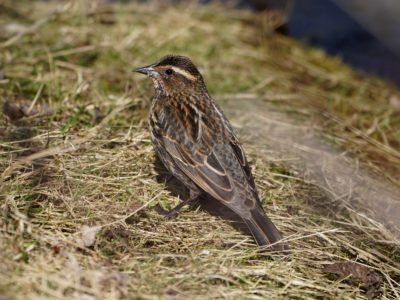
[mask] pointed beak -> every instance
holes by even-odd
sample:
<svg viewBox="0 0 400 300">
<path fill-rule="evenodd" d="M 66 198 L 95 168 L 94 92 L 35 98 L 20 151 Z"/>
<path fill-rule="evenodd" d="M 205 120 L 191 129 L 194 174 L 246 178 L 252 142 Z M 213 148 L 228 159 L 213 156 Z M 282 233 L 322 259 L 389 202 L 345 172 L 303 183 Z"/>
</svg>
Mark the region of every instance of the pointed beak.
<svg viewBox="0 0 400 300">
<path fill-rule="evenodd" d="M 134 70 L 134 72 L 140 73 L 146 75 L 150 77 L 155 77 L 159 76 L 158 72 L 154 69 L 154 64 L 151 65 L 139 68 Z"/>
</svg>

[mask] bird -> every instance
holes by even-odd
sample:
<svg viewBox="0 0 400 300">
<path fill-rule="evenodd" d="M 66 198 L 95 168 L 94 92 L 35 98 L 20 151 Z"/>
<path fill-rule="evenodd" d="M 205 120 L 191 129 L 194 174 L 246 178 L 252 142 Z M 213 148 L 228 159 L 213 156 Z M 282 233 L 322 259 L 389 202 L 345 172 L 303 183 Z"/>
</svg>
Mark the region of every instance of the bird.
<svg viewBox="0 0 400 300">
<path fill-rule="evenodd" d="M 258 245 L 263 246 L 271 244 L 276 245 L 283 237 L 271 220 L 264 212 L 250 167 L 243 149 L 231 124 L 216 101 L 209 95 L 203 77 L 190 58 L 179 55 L 166 55 L 155 63 L 133 70 L 151 78 L 154 86 L 154 95 L 151 100 L 148 122 L 152 144 L 156 154 L 169 172 L 189 190 L 190 196 L 168 212 L 168 217 L 175 217 L 181 208 L 202 196 L 215 200 L 227 207 L 242 219 L 247 226 Z"/>
</svg>

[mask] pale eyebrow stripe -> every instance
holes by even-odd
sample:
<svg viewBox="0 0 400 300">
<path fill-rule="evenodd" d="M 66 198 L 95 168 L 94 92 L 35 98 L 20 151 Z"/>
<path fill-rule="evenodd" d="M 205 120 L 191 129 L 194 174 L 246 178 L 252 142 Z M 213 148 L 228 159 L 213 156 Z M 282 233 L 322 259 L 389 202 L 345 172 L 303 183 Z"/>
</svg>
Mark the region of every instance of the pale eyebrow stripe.
<svg viewBox="0 0 400 300">
<path fill-rule="evenodd" d="M 197 78 L 188 72 L 178 67 L 174 66 L 167 66 L 170 68 L 175 71 L 175 72 L 180 74 L 184 76 L 188 79 L 192 81 L 195 81 L 196 79 Z"/>
</svg>

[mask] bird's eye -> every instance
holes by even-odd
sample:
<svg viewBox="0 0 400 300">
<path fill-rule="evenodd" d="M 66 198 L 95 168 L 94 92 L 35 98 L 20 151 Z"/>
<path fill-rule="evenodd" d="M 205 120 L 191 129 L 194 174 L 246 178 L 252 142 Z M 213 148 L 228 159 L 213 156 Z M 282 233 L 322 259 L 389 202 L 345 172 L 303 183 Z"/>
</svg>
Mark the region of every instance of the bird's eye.
<svg viewBox="0 0 400 300">
<path fill-rule="evenodd" d="M 168 75 L 172 75 L 173 74 L 173 70 L 172 69 L 168 69 L 164 72 Z"/>
</svg>

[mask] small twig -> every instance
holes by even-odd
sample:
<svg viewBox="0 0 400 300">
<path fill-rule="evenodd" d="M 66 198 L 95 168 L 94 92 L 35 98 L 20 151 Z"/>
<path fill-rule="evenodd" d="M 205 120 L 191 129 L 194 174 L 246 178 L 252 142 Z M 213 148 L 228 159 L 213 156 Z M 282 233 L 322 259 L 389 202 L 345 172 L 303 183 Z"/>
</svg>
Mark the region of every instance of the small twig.
<svg viewBox="0 0 400 300">
<path fill-rule="evenodd" d="M 66 173 L 64 161 L 61 155 L 61 164 L 62 166 L 61 171 L 63 175 L 65 185 L 67 186 L 70 196 L 71 199 L 73 199 L 73 193 L 69 183 L 68 177 Z M 63 197 L 62 196 L 62 200 L 67 208 L 71 216 L 75 219 L 76 217 L 75 212 L 74 214 L 73 209 L 66 199 Z"/>
<path fill-rule="evenodd" d="M 44 86 L 44 84 L 42 83 L 33 100 L 31 104 L 25 114 L 28 115 L 29 115 L 29 114 L 33 108 L 41 94 Z"/>
<path fill-rule="evenodd" d="M 389 284 L 393 292 L 396 296 L 397 299 L 400 299 L 400 296 L 397 291 L 395 287 L 393 286 L 392 281 L 393 279 L 389 277 L 386 273 L 382 272 L 382 273 L 385 277 L 386 280 Z"/>
<path fill-rule="evenodd" d="M 96 49 L 98 47 L 95 45 L 86 45 L 88 46 L 83 46 L 69 49 L 53 52 L 52 55 L 53 58 L 61 56 L 65 56 L 75 54 L 92 51 Z"/>
<path fill-rule="evenodd" d="M 116 224 L 120 222 L 124 222 L 127 219 L 131 217 L 136 214 L 142 210 L 147 207 L 154 201 L 162 194 L 166 191 L 163 189 L 162 191 L 158 193 L 154 196 L 148 201 L 140 207 L 135 210 L 131 213 L 122 217 L 117 219 L 117 220 L 104 224 L 100 226 L 102 228 L 110 226 Z"/>
</svg>

